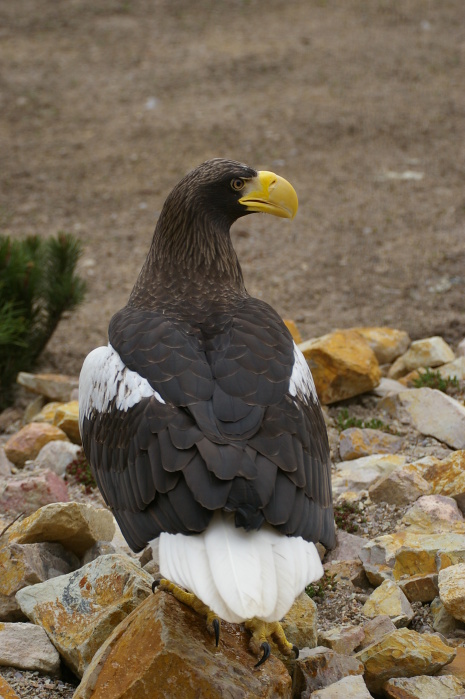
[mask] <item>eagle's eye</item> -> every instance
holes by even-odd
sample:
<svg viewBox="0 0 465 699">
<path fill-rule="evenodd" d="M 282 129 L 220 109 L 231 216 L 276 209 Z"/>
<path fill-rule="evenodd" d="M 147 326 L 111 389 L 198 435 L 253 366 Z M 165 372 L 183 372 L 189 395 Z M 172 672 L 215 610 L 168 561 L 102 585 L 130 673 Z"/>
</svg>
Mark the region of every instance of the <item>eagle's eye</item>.
<svg viewBox="0 0 465 699">
<path fill-rule="evenodd" d="M 231 184 L 232 189 L 236 191 L 240 191 L 245 186 L 245 182 L 243 179 L 239 178 L 235 178 L 233 179 L 232 179 L 230 184 Z"/>
</svg>

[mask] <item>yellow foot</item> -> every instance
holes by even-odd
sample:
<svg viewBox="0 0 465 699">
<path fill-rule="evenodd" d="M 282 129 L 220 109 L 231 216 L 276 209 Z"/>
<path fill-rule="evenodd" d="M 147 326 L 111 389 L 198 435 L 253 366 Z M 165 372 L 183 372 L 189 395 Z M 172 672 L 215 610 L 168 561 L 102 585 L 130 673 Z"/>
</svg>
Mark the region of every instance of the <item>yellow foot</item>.
<svg viewBox="0 0 465 699">
<path fill-rule="evenodd" d="M 155 580 L 152 586 L 153 593 L 157 587 L 172 594 L 176 599 L 187 606 L 191 607 L 195 611 L 202 616 L 206 617 L 206 624 L 208 632 L 215 637 L 216 647 L 219 643 L 220 627 L 220 621 L 217 615 L 197 597 L 193 593 L 187 592 L 167 579 Z"/>
<path fill-rule="evenodd" d="M 299 655 L 299 649 L 287 640 L 283 628 L 279 622 L 265 622 L 256 618 L 254 618 L 245 622 L 245 628 L 251 633 L 251 637 L 249 645 L 250 649 L 255 655 L 259 655 L 262 650 L 262 656 L 255 666 L 258 667 L 264 663 L 268 658 L 270 654 L 270 647 L 268 639 L 273 639 L 280 651 L 283 655 L 290 656 L 292 652 L 297 659 Z"/>
</svg>

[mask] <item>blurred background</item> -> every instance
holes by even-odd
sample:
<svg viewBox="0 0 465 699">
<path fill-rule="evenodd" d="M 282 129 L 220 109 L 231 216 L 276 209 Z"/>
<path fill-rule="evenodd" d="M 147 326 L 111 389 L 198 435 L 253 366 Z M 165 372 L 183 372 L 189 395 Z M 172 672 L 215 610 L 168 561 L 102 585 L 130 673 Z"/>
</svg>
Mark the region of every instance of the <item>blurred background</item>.
<svg viewBox="0 0 465 699">
<path fill-rule="evenodd" d="M 41 369 L 77 373 L 87 352 L 106 341 L 110 316 L 125 304 L 149 248 L 157 216 L 170 189 L 190 169 L 210 157 L 236 158 L 256 168 L 272 169 L 290 180 L 299 194 L 300 211 L 292 223 L 266 216 L 250 216 L 234 225 L 233 236 L 249 292 L 271 303 L 285 317 L 295 319 L 305 340 L 338 328 L 362 325 L 388 325 L 408 331 L 413 339 L 439 333 L 452 344 L 465 335 L 465 9 L 463 0 L 153 0 L 5 0 L 0 3 L 0 233 L 16 238 L 36 233 L 44 237 L 66 231 L 80 238 L 84 252 L 78 267 L 88 286 L 86 302 L 62 321 L 41 360 Z"/>
</svg>

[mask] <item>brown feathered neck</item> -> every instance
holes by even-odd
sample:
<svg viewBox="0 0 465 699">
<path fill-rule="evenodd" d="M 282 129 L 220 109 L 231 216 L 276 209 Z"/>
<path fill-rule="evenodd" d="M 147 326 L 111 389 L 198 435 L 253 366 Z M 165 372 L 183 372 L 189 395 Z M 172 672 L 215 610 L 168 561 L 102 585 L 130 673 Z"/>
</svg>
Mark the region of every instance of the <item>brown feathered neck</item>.
<svg viewBox="0 0 465 699">
<path fill-rule="evenodd" d="M 192 171 L 173 190 L 166 200 L 156 226 L 150 250 L 130 297 L 128 305 L 144 308 L 165 309 L 171 313 L 175 309 L 182 315 L 183 306 L 187 305 L 191 314 L 193 306 L 206 311 L 211 306 L 223 307 L 247 296 L 241 268 L 230 237 L 230 226 L 238 216 L 243 214 L 242 208 L 234 202 L 228 202 L 226 195 L 222 201 L 222 190 L 217 184 L 217 179 L 210 183 L 212 175 L 211 169 Z"/>
</svg>

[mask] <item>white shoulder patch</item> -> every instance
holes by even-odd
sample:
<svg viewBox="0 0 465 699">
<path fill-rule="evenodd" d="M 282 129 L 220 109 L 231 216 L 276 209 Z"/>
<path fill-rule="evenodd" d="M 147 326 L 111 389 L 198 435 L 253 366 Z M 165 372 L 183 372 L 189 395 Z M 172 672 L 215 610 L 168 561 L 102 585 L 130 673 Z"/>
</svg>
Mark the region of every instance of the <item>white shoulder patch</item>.
<svg viewBox="0 0 465 699">
<path fill-rule="evenodd" d="M 289 391 L 290 395 L 297 397 L 303 402 L 308 404 L 311 399 L 314 402 L 318 402 L 317 394 L 313 378 L 307 362 L 303 354 L 294 342 L 294 362 L 293 369 L 289 385 Z"/>
<path fill-rule="evenodd" d="M 135 405 L 143 398 L 154 396 L 161 404 L 165 402 L 157 392 L 153 389 L 145 378 L 127 368 L 114 348 L 110 344 L 106 347 L 100 347 L 94 350 L 86 357 L 80 374 L 79 385 L 79 410 L 81 426 L 84 416 L 89 417 L 94 410 L 107 413 L 113 400 L 117 409 L 126 411 Z"/>
</svg>

